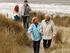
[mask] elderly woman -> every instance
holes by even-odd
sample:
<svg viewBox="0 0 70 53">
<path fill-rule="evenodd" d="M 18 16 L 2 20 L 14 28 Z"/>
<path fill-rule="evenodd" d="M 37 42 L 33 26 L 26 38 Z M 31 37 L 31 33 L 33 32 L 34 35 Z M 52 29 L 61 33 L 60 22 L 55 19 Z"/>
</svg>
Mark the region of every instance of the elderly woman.
<svg viewBox="0 0 70 53">
<path fill-rule="evenodd" d="M 54 22 L 50 19 L 50 16 L 46 15 L 45 16 L 44 20 L 42 20 L 41 25 L 41 32 L 43 35 L 43 45 L 44 49 L 49 48 L 51 44 L 51 42 L 56 33 L 55 28 Z"/>
<path fill-rule="evenodd" d="M 29 31 L 27 32 L 32 34 L 33 45 L 34 53 L 39 53 L 40 43 L 41 38 L 40 27 L 41 29 L 38 18 L 37 17 L 33 17 L 32 22 L 32 23 L 29 28 L 28 30 Z"/>
</svg>

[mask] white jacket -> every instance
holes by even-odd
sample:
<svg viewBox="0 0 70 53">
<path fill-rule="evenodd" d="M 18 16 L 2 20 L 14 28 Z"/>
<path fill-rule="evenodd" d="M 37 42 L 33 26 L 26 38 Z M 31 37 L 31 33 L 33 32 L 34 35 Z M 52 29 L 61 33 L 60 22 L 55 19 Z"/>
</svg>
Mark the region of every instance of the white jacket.
<svg viewBox="0 0 70 53">
<path fill-rule="evenodd" d="M 53 35 L 54 37 L 56 33 L 55 29 L 56 31 L 54 23 L 51 19 L 47 22 L 46 23 L 44 19 L 41 23 L 41 30 L 39 31 L 41 31 L 43 35 L 43 39 L 52 39 L 53 37 Z"/>
<path fill-rule="evenodd" d="M 30 6 L 28 5 L 27 7 L 26 4 L 24 4 L 21 8 L 21 16 L 29 16 L 29 14 L 31 10 Z"/>
</svg>

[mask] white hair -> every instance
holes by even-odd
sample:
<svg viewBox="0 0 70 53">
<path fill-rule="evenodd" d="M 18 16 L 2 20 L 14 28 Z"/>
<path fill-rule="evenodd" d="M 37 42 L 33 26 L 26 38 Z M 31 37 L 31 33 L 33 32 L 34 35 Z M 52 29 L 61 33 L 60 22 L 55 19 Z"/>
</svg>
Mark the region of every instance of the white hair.
<svg viewBox="0 0 70 53">
<path fill-rule="evenodd" d="M 44 16 L 47 16 L 52 17 L 50 15 L 46 13 Z"/>
</svg>

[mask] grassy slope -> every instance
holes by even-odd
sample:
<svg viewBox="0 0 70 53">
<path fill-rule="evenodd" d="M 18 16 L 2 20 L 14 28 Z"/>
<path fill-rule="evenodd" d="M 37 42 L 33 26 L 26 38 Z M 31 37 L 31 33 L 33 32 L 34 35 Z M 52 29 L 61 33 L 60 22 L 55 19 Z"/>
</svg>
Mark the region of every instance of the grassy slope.
<svg viewBox="0 0 70 53">
<path fill-rule="evenodd" d="M 54 23 L 55 23 L 55 25 L 63 27 L 65 26 L 65 27 L 70 27 L 70 16 L 65 15 L 65 16 L 55 15 L 55 16 L 54 15 L 51 15 L 51 18 L 53 19 Z M 35 16 L 37 16 L 41 22 L 41 20 L 43 20 L 44 19 L 44 13 L 41 12 L 32 12 L 30 13 L 30 21 Z M 52 17 L 54 17 L 52 18 Z M 54 19 L 53 18 L 54 18 Z"/>
<path fill-rule="evenodd" d="M 57 33 L 55 39 L 52 43 L 53 43 L 52 47 L 48 49 L 45 51 L 44 51 L 42 46 L 41 51 L 41 53 L 65 53 L 63 52 L 67 53 L 65 52 L 70 53 L 69 49 L 70 51 L 70 44 L 69 46 L 70 42 L 69 43 L 70 39 L 70 26 L 69 28 L 70 24 L 70 16 L 65 16 L 61 17 L 58 15 L 56 16 L 55 16 L 53 20 L 56 26 L 60 26 L 58 27 L 57 28 L 58 32 Z M 40 12 L 33 12 L 29 15 L 32 15 L 30 17 L 32 18 L 34 16 L 38 16 L 38 17 L 40 21 L 44 18 L 44 14 Z"/>
<path fill-rule="evenodd" d="M 59 15 L 56 15 L 53 20 L 56 26 L 58 26 L 57 29 L 58 31 L 56 35 L 55 39 L 53 43 L 53 47 L 52 47 L 47 50 L 46 51 L 45 53 L 49 52 L 47 53 L 53 53 L 51 52 L 56 53 L 60 53 L 58 52 L 62 53 L 66 52 L 70 53 L 69 49 L 70 51 L 70 44 L 69 46 L 70 42 L 69 43 L 70 39 L 70 16 L 64 16 L 60 17 Z M 32 19 L 33 16 L 38 16 L 38 17 L 40 21 L 44 18 L 44 14 L 40 12 L 33 12 L 30 14 Z M 44 52 L 42 47 L 41 52 L 42 53 Z"/>
<path fill-rule="evenodd" d="M 26 32 L 24 28 L 23 30 L 23 28 L 19 23 L 12 20 L 8 19 L 3 15 L 0 15 L 0 53 L 26 53 L 24 52 L 28 49 L 25 47 L 28 46 L 30 46 L 30 42 L 32 41 L 29 41 L 27 35 L 26 37 Z M 26 45 L 26 46 L 25 46 L 25 45 Z"/>
<path fill-rule="evenodd" d="M 70 53 L 70 27 L 69 28 L 66 28 L 66 27 L 57 27 L 58 28 L 58 32 L 57 33 L 55 39 L 52 41 L 52 44 L 51 47 L 45 50 L 43 49 L 43 47 L 41 47 L 40 53 Z M 41 46 L 42 46 L 42 45 Z"/>
<path fill-rule="evenodd" d="M 27 46 L 30 46 L 31 41 L 28 40 L 28 37 L 26 36 L 26 30 L 25 29 L 23 29 L 23 27 L 18 22 L 13 21 L 6 18 L 4 15 L 0 15 L 0 53 L 32 53 L 32 49 L 28 47 Z M 47 53 L 48 52 L 48 53 L 59 53 L 60 52 L 60 53 L 64 53 L 65 52 L 67 53 L 67 52 L 70 53 L 69 49 L 70 50 L 70 45 L 69 46 L 70 42 L 69 41 L 70 41 L 70 38 L 69 38 L 70 36 L 69 35 L 70 34 L 70 28 L 67 28 L 67 27 L 57 27 L 59 30 L 55 38 L 54 42 L 55 41 L 55 44 L 53 45 L 54 46 L 46 50 L 46 51 L 43 50 L 43 48 L 41 48 L 41 53 L 44 53 L 44 52 Z M 58 19 L 55 19 L 55 20 L 58 20 Z M 43 17 L 41 19 L 43 19 Z M 39 17 L 40 18 L 40 17 Z M 58 22 L 57 22 L 58 23 Z M 25 46 L 26 45 L 26 46 Z"/>
</svg>

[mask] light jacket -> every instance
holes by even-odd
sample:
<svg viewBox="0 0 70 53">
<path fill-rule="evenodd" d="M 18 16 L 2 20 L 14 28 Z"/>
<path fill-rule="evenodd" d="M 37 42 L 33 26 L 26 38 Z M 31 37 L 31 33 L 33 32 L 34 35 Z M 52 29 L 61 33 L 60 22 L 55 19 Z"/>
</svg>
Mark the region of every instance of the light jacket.
<svg viewBox="0 0 70 53">
<path fill-rule="evenodd" d="M 27 32 L 32 34 L 32 39 L 33 41 L 37 41 L 41 40 L 41 36 L 40 29 L 41 28 L 39 23 L 36 28 L 35 24 L 31 24 L 28 30 L 29 31 Z"/>
<path fill-rule="evenodd" d="M 56 31 L 55 26 L 53 21 L 51 20 L 47 21 L 47 23 L 44 19 L 41 23 L 41 30 L 39 31 L 41 31 L 43 35 L 43 39 L 52 39 L 53 37 L 54 35 L 55 37 Z"/>
<path fill-rule="evenodd" d="M 28 5 L 27 7 L 26 4 L 24 4 L 21 9 L 21 15 L 24 16 L 29 16 L 29 14 L 31 10 L 30 6 Z"/>
</svg>

